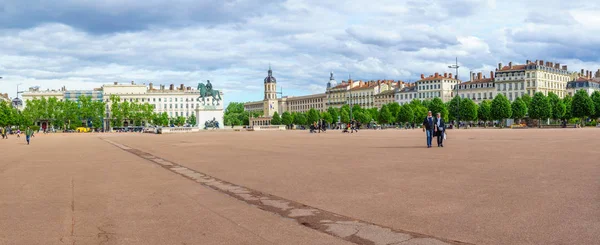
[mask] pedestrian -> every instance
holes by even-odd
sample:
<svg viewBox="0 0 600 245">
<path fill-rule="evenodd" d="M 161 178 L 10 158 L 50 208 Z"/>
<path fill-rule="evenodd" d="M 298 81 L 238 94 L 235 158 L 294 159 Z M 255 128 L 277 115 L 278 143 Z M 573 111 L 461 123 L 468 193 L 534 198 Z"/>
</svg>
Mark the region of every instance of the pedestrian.
<svg viewBox="0 0 600 245">
<path fill-rule="evenodd" d="M 21 138 L 20 137 L 21 132 L 20 129 L 17 129 L 17 138 Z"/>
<path fill-rule="evenodd" d="M 437 143 L 438 147 L 443 147 L 443 143 L 445 131 L 445 123 L 443 119 L 441 118 L 441 114 L 439 113 L 437 113 L 434 125 L 435 136 L 437 136 Z"/>
<path fill-rule="evenodd" d="M 0 127 L 0 134 L 2 137 L 2 139 L 5 139 L 5 128 L 4 127 Z"/>
<path fill-rule="evenodd" d="M 26 139 L 28 146 L 30 143 L 30 138 L 33 134 L 33 130 L 28 126 L 25 133 L 26 135 Z"/>
<path fill-rule="evenodd" d="M 434 132 L 434 122 L 432 116 L 432 112 L 430 111 L 429 110 L 428 115 L 424 120 L 423 125 L 423 132 L 426 132 L 427 142 L 427 148 L 431 148 L 432 141 L 432 137 Z"/>
</svg>

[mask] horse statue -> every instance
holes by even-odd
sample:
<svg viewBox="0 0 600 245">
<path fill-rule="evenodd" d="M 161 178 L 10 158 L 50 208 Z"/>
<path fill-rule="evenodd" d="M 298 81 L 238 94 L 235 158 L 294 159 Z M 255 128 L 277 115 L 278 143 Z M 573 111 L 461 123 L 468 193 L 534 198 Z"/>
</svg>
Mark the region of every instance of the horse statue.
<svg viewBox="0 0 600 245">
<path fill-rule="evenodd" d="M 220 91 L 218 90 L 213 90 L 209 80 L 207 80 L 207 84 L 199 83 L 197 88 L 200 92 L 200 97 L 198 98 L 202 98 L 203 105 L 204 104 L 206 104 L 206 98 L 211 97 L 212 97 L 212 105 L 215 105 L 215 101 L 219 106 L 219 103 L 222 99 L 220 95 Z"/>
</svg>

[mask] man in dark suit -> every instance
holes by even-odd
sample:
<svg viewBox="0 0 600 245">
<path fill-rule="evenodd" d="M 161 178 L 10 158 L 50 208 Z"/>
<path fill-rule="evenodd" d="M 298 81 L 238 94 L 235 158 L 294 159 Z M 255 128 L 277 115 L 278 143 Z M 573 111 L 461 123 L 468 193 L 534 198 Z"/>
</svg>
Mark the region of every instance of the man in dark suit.
<svg viewBox="0 0 600 245">
<path fill-rule="evenodd" d="M 432 112 L 430 111 L 429 110 L 428 115 L 424 120 L 423 125 L 423 131 L 426 132 L 427 140 L 427 147 L 430 148 L 431 148 L 433 134 L 434 132 L 434 120 L 432 116 Z"/>
<path fill-rule="evenodd" d="M 436 137 L 437 135 L 437 141 L 438 147 L 443 147 L 443 139 L 445 131 L 445 123 L 443 119 L 441 118 L 441 114 L 439 113 L 437 113 L 436 118 L 434 121 L 434 132 Z"/>
</svg>

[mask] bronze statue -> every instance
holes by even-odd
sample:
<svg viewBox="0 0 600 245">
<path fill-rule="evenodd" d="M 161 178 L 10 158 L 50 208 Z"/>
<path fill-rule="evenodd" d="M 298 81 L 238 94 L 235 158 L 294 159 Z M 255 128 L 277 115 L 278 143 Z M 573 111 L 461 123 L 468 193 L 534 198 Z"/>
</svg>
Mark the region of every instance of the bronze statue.
<svg viewBox="0 0 600 245">
<path fill-rule="evenodd" d="M 209 120 L 205 122 L 205 126 L 204 129 L 212 128 L 213 129 L 218 129 L 219 127 L 219 123 L 216 119 L 216 118 L 211 119 L 213 120 Z"/>
<path fill-rule="evenodd" d="M 212 105 L 215 105 L 215 101 L 219 106 L 219 103 L 222 99 L 220 95 L 220 91 L 218 90 L 214 90 L 212 89 L 212 85 L 208 79 L 206 85 L 202 84 L 204 83 L 199 83 L 197 88 L 200 92 L 200 97 L 198 98 L 202 98 L 203 105 L 205 102 L 206 104 L 205 99 L 209 97 L 212 97 Z"/>
</svg>

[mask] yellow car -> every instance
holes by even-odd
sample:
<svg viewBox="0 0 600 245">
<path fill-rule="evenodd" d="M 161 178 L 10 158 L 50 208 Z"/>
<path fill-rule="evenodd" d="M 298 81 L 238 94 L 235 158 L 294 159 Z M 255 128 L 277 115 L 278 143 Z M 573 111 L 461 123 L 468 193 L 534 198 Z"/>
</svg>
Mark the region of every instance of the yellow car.
<svg viewBox="0 0 600 245">
<path fill-rule="evenodd" d="M 80 133 L 84 133 L 91 132 L 91 128 L 83 127 L 78 127 L 77 129 L 76 127 L 76 132 Z"/>
</svg>

